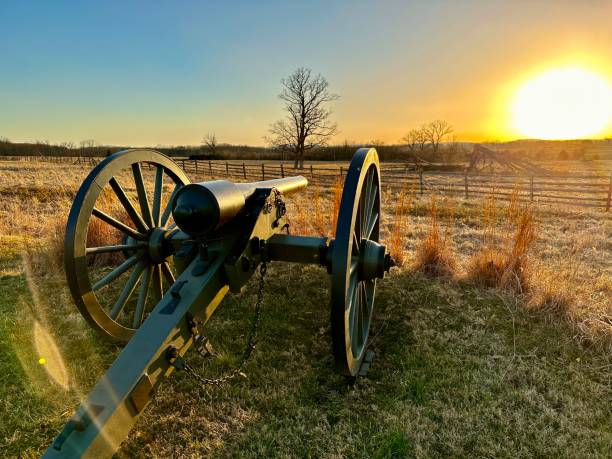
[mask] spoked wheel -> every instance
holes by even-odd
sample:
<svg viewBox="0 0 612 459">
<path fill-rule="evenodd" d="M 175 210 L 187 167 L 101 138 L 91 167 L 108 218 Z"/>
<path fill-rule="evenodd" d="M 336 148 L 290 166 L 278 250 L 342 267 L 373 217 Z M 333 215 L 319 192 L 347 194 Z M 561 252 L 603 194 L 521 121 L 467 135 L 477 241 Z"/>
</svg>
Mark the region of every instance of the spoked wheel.
<svg viewBox="0 0 612 459">
<path fill-rule="evenodd" d="M 352 160 L 346 177 L 340 205 L 335 238 L 332 249 L 331 298 L 331 317 L 333 348 L 336 364 L 339 371 L 349 376 L 354 376 L 358 373 L 366 350 L 375 296 L 376 277 L 382 277 L 385 267 L 385 248 L 377 243 L 379 239 L 380 213 L 380 180 L 378 155 L 374 149 L 362 148 L 357 151 Z"/>
<path fill-rule="evenodd" d="M 175 227 L 171 220 L 171 201 L 176 192 L 189 181 L 184 172 L 169 158 L 154 150 L 127 150 L 108 157 L 94 168 L 85 180 L 77 193 L 68 218 L 65 240 L 65 269 L 70 290 L 81 313 L 92 325 L 114 340 L 127 342 L 143 321 L 148 311 L 158 302 L 175 279 L 170 263 L 173 249 L 170 239 Z"/>
</svg>

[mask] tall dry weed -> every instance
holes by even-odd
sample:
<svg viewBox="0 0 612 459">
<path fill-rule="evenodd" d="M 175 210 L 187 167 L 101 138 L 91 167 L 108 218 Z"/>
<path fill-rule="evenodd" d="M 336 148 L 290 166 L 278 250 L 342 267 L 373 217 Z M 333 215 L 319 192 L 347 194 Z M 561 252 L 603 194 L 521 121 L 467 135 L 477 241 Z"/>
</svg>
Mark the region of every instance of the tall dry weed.
<svg viewBox="0 0 612 459">
<path fill-rule="evenodd" d="M 396 197 L 396 202 L 389 241 L 388 245 L 389 251 L 397 266 L 401 267 L 405 265 L 407 261 L 405 249 L 404 228 L 408 213 L 412 205 L 414 196 L 412 190 L 403 188 Z"/>
<path fill-rule="evenodd" d="M 437 201 L 434 195 L 431 200 L 430 211 L 430 223 L 428 231 L 425 237 L 417 243 L 416 254 L 415 268 L 431 276 L 442 276 L 446 277 L 455 275 L 457 266 L 456 257 L 452 245 L 450 231 L 450 225 L 448 225 L 446 231 L 442 232 L 438 212 Z"/>
<path fill-rule="evenodd" d="M 472 281 L 487 286 L 508 289 L 524 293 L 528 288 L 528 277 L 527 273 L 529 261 L 528 254 L 536 238 L 537 227 L 532 206 L 521 204 L 518 199 L 518 195 L 515 191 L 505 212 L 503 221 L 499 222 L 500 211 L 493 196 L 485 199 L 483 207 L 483 220 L 484 224 L 482 249 L 470 258 L 467 268 L 467 278 Z"/>
<path fill-rule="evenodd" d="M 340 207 L 343 189 L 343 181 L 341 177 L 338 177 L 335 182 L 333 187 L 332 194 L 332 202 L 333 206 L 331 218 L 331 236 L 334 237 L 336 232 L 338 215 Z"/>
</svg>

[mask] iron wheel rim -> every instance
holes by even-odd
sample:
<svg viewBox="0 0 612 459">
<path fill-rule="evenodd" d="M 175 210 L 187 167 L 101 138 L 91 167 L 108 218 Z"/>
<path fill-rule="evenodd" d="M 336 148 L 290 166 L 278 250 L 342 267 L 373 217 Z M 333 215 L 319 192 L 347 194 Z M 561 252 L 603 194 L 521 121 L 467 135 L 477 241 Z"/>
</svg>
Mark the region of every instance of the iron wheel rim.
<svg viewBox="0 0 612 459">
<path fill-rule="evenodd" d="M 333 351 L 337 368 L 345 375 L 355 376 L 359 370 L 366 351 L 375 297 L 376 279 L 359 279 L 358 259 L 363 239 L 368 239 L 378 242 L 380 234 L 380 172 L 378 156 L 375 149 L 363 148 L 357 151 L 352 160 L 347 174 L 341 199 L 336 232 L 332 253 L 331 294 L 331 316 Z"/>
</svg>

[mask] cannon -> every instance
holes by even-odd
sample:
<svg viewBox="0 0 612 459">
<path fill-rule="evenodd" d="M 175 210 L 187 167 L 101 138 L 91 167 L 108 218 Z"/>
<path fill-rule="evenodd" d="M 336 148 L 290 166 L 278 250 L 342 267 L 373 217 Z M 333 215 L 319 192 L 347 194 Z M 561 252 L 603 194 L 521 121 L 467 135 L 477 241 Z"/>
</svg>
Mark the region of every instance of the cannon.
<svg viewBox="0 0 612 459">
<path fill-rule="evenodd" d="M 169 158 L 156 151 L 143 149 L 126 150 L 107 157 L 92 170 L 78 191 L 68 217 L 65 240 L 65 269 L 69 288 L 80 311 L 89 324 L 112 340 L 126 345 L 46 451 L 44 457 L 107 457 L 114 453 L 154 395 L 160 384 L 177 369 L 196 374 L 184 355 L 191 346 L 204 347 L 203 327 L 228 292 L 239 292 L 259 269 L 260 285 L 256 307 L 260 308 L 264 274 L 268 263 L 277 261 L 321 265 L 330 275 L 331 346 L 338 371 L 353 378 L 362 370 L 366 353 L 377 279 L 383 278 L 394 262 L 380 243 L 381 189 L 379 161 L 375 149 L 362 148 L 354 155 L 346 176 L 339 209 L 335 238 L 290 235 L 284 198 L 306 187 L 308 181 L 301 176 L 249 183 L 233 183 L 224 179 L 192 184 L 183 170 Z M 93 245 L 90 233 L 94 222 L 120 234 L 119 242 L 111 245 Z M 111 267 L 102 269 L 93 261 L 105 256 Z M 109 198 L 120 204 L 118 213 L 108 210 Z M 127 180 L 134 185 L 131 193 L 124 187 Z M 202 382 L 213 381 L 199 376 Z"/>
</svg>

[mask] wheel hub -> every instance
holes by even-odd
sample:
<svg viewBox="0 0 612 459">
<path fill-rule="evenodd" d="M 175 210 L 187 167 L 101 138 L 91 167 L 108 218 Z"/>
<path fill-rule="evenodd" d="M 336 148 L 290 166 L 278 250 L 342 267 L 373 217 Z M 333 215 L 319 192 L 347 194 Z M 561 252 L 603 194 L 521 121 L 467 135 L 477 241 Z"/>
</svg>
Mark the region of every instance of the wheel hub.
<svg viewBox="0 0 612 459">
<path fill-rule="evenodd" d="M 162 227 L 158 227 L 151 230 L 149 234 L 147 250 L 148 255 L 151 261 L 156 264 L 162 263 L 167 258 L 171 255 L 171 248 L 166 239 L 167 229 Z"/>
<path fill-rule="evenodd" d="M 386 270 L 386 247 L 383 245 L 368 239 L 363 239 L 361 242 L 358 271 L 360 280 L 368 280 L 376 278 L 383 278 Z"/>
</svg>

